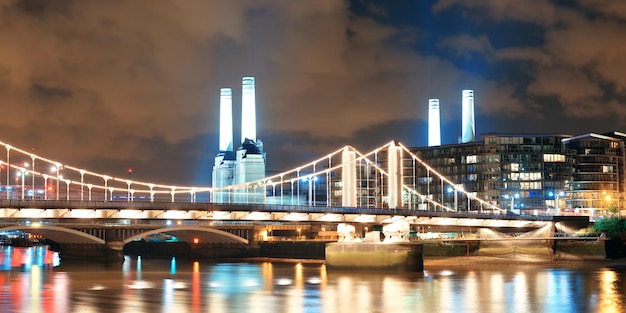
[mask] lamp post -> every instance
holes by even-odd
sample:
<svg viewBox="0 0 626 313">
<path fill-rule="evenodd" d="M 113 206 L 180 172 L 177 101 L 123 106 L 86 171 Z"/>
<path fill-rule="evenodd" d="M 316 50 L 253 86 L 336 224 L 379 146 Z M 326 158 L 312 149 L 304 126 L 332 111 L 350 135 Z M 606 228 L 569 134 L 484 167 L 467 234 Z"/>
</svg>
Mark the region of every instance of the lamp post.
<svg viewBox="0 0 626 313">
<path fill-rule="evenodd" d="M 458 212 L 458 191 L 463 189 L 462 185 L 458 184 L 456 184 L 452 186 L 449 186 L 447 190 L 449 194 L 450 193 L 454 192 L 454 211 L 457 212 Z M 468 197 L 468 202 L 469 200 L 469 195 Z"/>
<path fill-rule="evenodd" d="M 44 179 L 44 200 L 47 200 L 47 195 L 48 191 L 47 186 L 48 175 L 47 174 L 43 174 L 42 176 Z"/>
<path fill-rule="evenodd" d="M 10 149 L 13 148 L 9 145 L 7 145 L 5 146 L 6 150 L 6 162 L 7 166 L 6 181 L 7 184 L 6 189 L 6 196 L 8 200 L 9 198 L 9 192 L 10 168 Z"/>
<path fill-rule="evenodd" d="M 22 177 L 21 178 L 21 200 L 24 200 L 25 196 L 25 182 L 24 184 L 25 178 L 25 170 L 24 168 L 20 168 L 18 171 L 18 176 Z"/>
<path fill-rule="evenodd" d="M 607 213 L 608 212 L 612 214 L 610 206 L 611 198 L 612 200 L 611 195 L 607 194 L 606 196 L 605 194 L 605 205 L 607 209 Z"/>
<path fill-rule="evenodd" d="M 519 199 L 520 197 L 519 193 L 513 193 L 515 194 L 508 195 L 508 194 L 503 196 L 505 197 L 503 198 L 510 199 L 510 211 L 513 213 L 519 214 L 520 213 L 516 213 L 514 207 L 515 199 Z"/>
<path fill-rule="evenodd" d="M 559 202 L 560 198 L 564 196 L 565 195 L 564 191 L 558 191 L 554 192 L 550 192 L 549 195 L 549 196 L 553 196 L 555 201 L 555 214 L 553 215 L 560 215 Z"/>
<path fill-rule="evenodd" d="M 308 204 L 309 206 L 313 206 L 314 200 L 314 194 L 315 190 L 313 184 L 313 183 L 317 181 L 317 176 L 313 176 L 311 177 L 307 177 L 302 179 L 303 181 L 308 182 Z"/>
<path fill-rule="evenodd" d="M 66 179 L 65 181 L 66 183 L 66 187 L 67 199 L 69 202 L 70 198 L 70 187 L 71 181 L 70 179 Z"/>
<path fill-rule="evenodd" d="M 25 198 L 24 196 L 25 188 L 24 181 L 25 177 L 27 174 L 28 173 L 26 168 L 30 167 L 28 166 L 30 165 L 26 162 L 23 163 L 23 168 L 21 169 L 22 181 L 22 200 L 26 199 Z M 32 193 L 33 191 L 33 198 L 34 196 L 34 181 L 33 182 L 33 188 Z M 34 179 L 34 175 L 33 174 L 33 179 Z"/>
<path fill-rule="evenodd" d="M 31 175 L 32 193 L 32 197 L 30 197 L 34 200 L 35 198 L 35 174 Z M 35 155 L 33 154 L 31 154 L 32 166 L 32 173 L 34 173 L 35 169 L 35 160 L 36 162 Z M 34 152 L 34 149 L 33 150 Z"/>
<path fill-rule="evenodd" d="M 467 206 L 466 211 L 468 212 L 472 211 L 471 210 L 470 194 L 464 190 L 464 186 L 462 184 L 458 184 L 460 185 L 457 185 L 459 191 L 463 193 L 467 196 Z M 456 195 L 456 192 L 455 193 Z"/>
<path fill-rule="evenodd" d="M 56 165 L 51 167 L 51 172 L 56 172 L 56 200 L 59 200 L 59 195 L 60 177 L 60 164 L 56 164 Z"/>
<path fill-rule="evenodd" d="M 2 171 L 3 171 L 5 166 L 3 161 L 0 161 L 0 185 L 1 187 Z M 6 186 L 7 188 L 8 186 L 8 180 Z M 8 172 L 8 169 L 7 170 Z M 8 200 L 8 197 L 7 198 Z"/>
</svg>

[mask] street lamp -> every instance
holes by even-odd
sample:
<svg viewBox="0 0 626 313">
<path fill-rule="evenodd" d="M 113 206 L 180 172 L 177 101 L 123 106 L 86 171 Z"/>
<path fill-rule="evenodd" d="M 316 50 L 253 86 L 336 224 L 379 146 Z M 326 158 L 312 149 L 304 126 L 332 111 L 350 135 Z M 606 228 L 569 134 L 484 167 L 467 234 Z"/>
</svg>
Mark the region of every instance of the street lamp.
<svg viewBox="0 0 626 313">
<path fill-rule="evenodd" d="M 27 170 L 25 169 L 29 167 L 29 163 L 28 162 L 24 162 L 23 164 L 22 173 L 22 181 L 25 177 L 24 176 L 28 174 Z M 23 180 L 22 182 L 22 200 L 24 200 L 24 181 Z M 33 192 L 33 199 L 34 197 L 34 175 L 32 176 L 33 180 L 33 186 L 31 191 Z"/>
<path fill-rule="evenodd" d="M 26 171 L 24 168 L 20 168 L 18 171 L 17 176 L 20 177 L 21 177 L 21 200 L 24 200 L 25 198 L 25 182 L 24 184 L 25 179 Z"/>
<path fill-rule="evenodd" d="M 67 186 L 66 187 L 67 199 L 69 202 L 70 198 L 70 187 L 71 181 L 70 179 L 66 179 L 65 181 Z"/>
<path fill-rule="evenodd" d="M 8 200 L 9 198 L 9 188 L 10 170 L 10 149 L 13 148 L 9 145 L 5 145 L 6 151 L 7 152 L 6 157 L 7 170 L 6 177 L 6 184 L 7 182 L 6 191 L 6 196 Z"/>
<path fill-rule="evenodd" d="M 60 173 L 59 174 L 61 165 L 57 163 L 57 164 L 51 167 L 51 172 L 56 172 L 56 200 L 59 200 L 59 192 L 60 180 L 61 178 L 59 177 Z"/>
<path fill-rule="evenodd" d="M 317 176 L 314 176 L 310 177 L 306 177 L 301 180 L 308 183 L 308 205 L 311 206 L 313 205 L 314 200 L 313 195 L 314 197 L 314 191 L 313 182 L 315 182 L 318 180 Z"/>
<path fill-rule="evenodd" d="M 0 161 L 0 185 L 1 187 L 2 171 L 3 171 L 5 166 L 3 161 Z M 8 179 L 7 182 L 6 186 L 8 189 L 9 182 L 8 184 Z M 8 167 L 7 170 L 8 172 Z M 8 200 L 8 197 L 7 198 Z"/>
<path fill-rule="evenodd" d="M 47 184 L 48 176 L 47 174 L 43 174 L 42 176 L 44 179 L 44 200 L 47 200 L 47 191 L 48 193 Z"/>
<path fill-rule="evenodd" d="M 463 191 L 463 188 L 461 184 L 455 184 L 457 185 L 450 186 L 448 187 L 447 192 L 450 193 L 454 192 L 454 211 L 458 212 L 458 192 L 459 190 Z M 469 202 L 469 198 L 468 196 L 468 200 Z"/>
<path fill-rule="evenodd" d="M 462 192 L 463 193 L 467 196 L 467 206 L 466 211 L 469 212 L 471 211 L 471 204 L 470 193 L 464 190 L 464 188 L 462 184 L 459 184 L 458 187 L 458 191 Z"/>
<path fill-rule="evenodd" d="M 517 211 L 516 213 L 514 207 L 515 199 L 519 199 L 520 197 L 519 193 L 514 193 L 516 194 L 507 195 L 509 194 L 505 195 L 504 196 L 505 199 L 510 199 L 510 211 L 514 213 L 519 214 Z"/>
<path fill-rule="evenodd" d="M 608 212 L 611 213 L 613 213 L 609 211 L 611 210 L 610 205 L 611 199 L 612 199 L 610 194 L 606 194 L 604 199 L 605 201 L 605 205 L 607 209 Z M 606 193 L 605 191 L 604 193 Z"/>
<path fill-rule="evenodd" d="M 86 185 L 88 186 L 88 192 L 89 190 L 88 197 L 89 201 L 93 200 L 92 199 L 92 189 L 93 185 L 91 184 Z"/>
<path fill-rule="evenodd" d="M 32 199 L 35 199 L 35 175 L 31 175 L 32 193 Z M 32 166 L 32 172 L 36 171 L 35 170 L 36 161 L 35 156 L 34 154 L 31 154 Z M 34 152 L 34 149 L 33 150 Z"/>
<path fill-rule="evenodd" d="M 562 197 L 566 194 L 562 191 L 557 191 L 559 192 L 549 192 L 549 196 L 554 197 L 555 203 L 555 214 L 553 215 L 560 215 L 559 202 L 560 197 Z"/>
</svg>

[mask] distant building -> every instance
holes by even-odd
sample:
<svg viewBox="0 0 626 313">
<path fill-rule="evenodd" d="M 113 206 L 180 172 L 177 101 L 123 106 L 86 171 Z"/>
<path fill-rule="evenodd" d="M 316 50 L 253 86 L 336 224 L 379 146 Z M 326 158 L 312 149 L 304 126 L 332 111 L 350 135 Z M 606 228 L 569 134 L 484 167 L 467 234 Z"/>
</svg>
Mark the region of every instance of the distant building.
<svg viewBox="0 0 626 313">
<path fill-rule="evenodd" d="M 463 190 L 494 205 L 521 214 L 544 215 L 587 215 L 594 219 L 623 211 L 626 174 L 625 142 L 626 133 L 613 132 L 602 134 L 589 133 L 577 136 L 561 134 L 503 134 L 491 133 L 482 135 L 482 141 L 444 145 L 436 147 L 419 147 L 410 149 L 424 162 L 456 184 L 443 183 L 436 179 L 423 167 L 414 174 L 405 172 L 403 178 L 406 185 L 452 209 L 463 211 L 479 211 L 485 209 L 476 201 L 468 201 L 464 193 L 457 193 L 455 201 L 455 190 Z M 432 209 L 429 204 L 415 196 L 405 195 L 404 205 L 416 209 Z"/>
<path fill-rule="evenodd" d="M 575 151 L 575 169 L 572 179 L 565 183 L 568 206 L 573 209 L 575 213 L 597 217 L 609 215 L 611 210 L 623 210 L 624 198 L 624 179 L 626 170 L 624 152 L 624 142 L 626 134 L 619 132 L 613 132 L 604 134 L 589 133 L 569 138 L 563 141 L 565 148 Z"/>
<path fill-rule="evenodd" d="M 455 190 L 463 190 L 496 206 L 522 214 L 553 214 L 558 196 L 558 192 L 565 189 L 565 182 L 573 180 L 574 152 L 563 147 L 562 141 L 572 136 L 553 134 L 484 134 L 481 141 L 430 147 L 410 148 L 416 155 L 435 170 L 457 184 L 457 186 L 436 182 L 426 168 L 420 168 L 417 174 L 404 173 L 405 184 L 413 186 L 420 194 L 429 195 L 434 201 L 439 201 L 447 207 L 461 211 L 480 211 L 486 209 L 476 201 L 468 201 L 464 193 L 457 194 L 455 199 Z M 418 209 L 428 209 L 429 205 L 418 198 L 404 200 Z"/>
</svg>

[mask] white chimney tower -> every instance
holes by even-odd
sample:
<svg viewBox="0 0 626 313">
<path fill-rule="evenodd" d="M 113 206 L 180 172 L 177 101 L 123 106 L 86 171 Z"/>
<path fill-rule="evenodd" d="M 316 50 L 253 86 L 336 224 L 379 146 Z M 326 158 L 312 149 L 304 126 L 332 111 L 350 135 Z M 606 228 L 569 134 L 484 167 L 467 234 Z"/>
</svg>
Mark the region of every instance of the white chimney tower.
<svg viewBox="0 0 626 313">
<path fill-rule="evenodd" d="M 462 90 L 462 133 L 461 142 L 464 143 L 473 142 L 475 139 L 474 109 L 474 99 L 473 90 Z"/>
<path fill-rule="evenodd" d="M 440 112 L 439 99 L 429 99 L 428 124 L 428 146 L 441 146 L 440 123 Z"/>
<path fill-rule="evenodd" d="M 220 120 L 219 147 L 219 151 L 222 152 L 229 151 L 233 151 L 233 133 L 232 110 L 232 92 L 231 88 L 220 88 Z"/>
<path fill-rule="evenodd" d="M 255 97 L 255 81 L 254 77 L 243 77 L 242 82 L 242 124 L 241 143 L 243 143 L 246 138 L 256 142 L 256 120 Z"/>
</svg>

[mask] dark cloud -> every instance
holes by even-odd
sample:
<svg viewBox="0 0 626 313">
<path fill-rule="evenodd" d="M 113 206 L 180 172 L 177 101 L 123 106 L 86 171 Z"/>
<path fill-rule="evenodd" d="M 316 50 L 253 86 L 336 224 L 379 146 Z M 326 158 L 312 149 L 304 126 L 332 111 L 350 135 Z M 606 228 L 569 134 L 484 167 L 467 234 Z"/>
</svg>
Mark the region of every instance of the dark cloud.
<svg viewBox="0 0 626 313">
<path fill-rule="evenodd" d="M 43 85 L 38 83 L 34 83 L 30 89 L 30 93 L 32 97 L 37 98 L 41 101 L 52 102 L 52 101 L 63 100 L 70 98 L 73 95 L 71 90 L 53 87 Z"/>
</svg>

